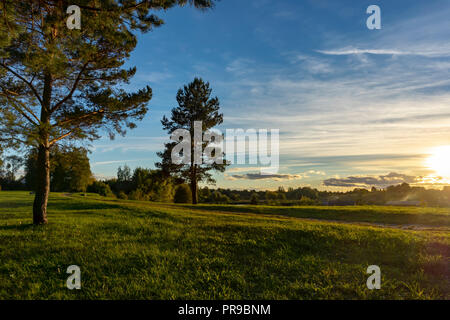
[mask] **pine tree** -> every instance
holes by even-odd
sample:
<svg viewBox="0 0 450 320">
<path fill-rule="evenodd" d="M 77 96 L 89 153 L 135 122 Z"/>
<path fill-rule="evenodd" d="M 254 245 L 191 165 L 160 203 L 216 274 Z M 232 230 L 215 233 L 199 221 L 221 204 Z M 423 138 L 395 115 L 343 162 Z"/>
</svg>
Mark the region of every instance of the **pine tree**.
<svg viewBox="0 0 450 320">
<path fill-rule="evenodd" d="M 142 119 L 147 111 L 147 105 L 152 96 L 152 90 L 148 86 L 135 92 L 126 92 L 121 85 L 129 82 L 136 72 L 136 68 L 124 69 L 124 64 L 136 46 L 138 32 L 147 32 L 164 23 L 152 12 L 190 3 L 201 10 L 212 7 L 214 0 L 114 0 L 106 1 L 84 0 L 73 1 L 57 0 L 30 0 L 26 1 L 1 0 L 0 7 L 0 136 L 2 147 L 17 148 L 21 146 L 32 146 L 38 148 L 36 195 L 33 207 L 33 223 L 38 224 L 47 223 L 47 205 L 50 186 L 50 148 L 65 139 L 72 141 L 98 139 L 100 129 L 105 130 L 112 139 L 115 134 L 125 135 L 127 129 L 135 128 L 135 122 Z M 81 29 L 69 29 L 67 25 L 67 8 L 71 5 L 77 5 L 81 10 Z"/>
<path fill-rule="evenodd" d="M 207 81 L 206 83 L 201 79 L 195 77 L 194 81 L 185 86 L 177 92 L 177 97 L 178 107 L 172 109 L 170 120 L 164 116 L 161 122 L 164 129 L 171 134 L 178 129 L 184 129 L 190 132 L 191 159 L 189 164 L 177 164 L 172 161 L 172 150 L 177 143 L 171 142 L 165 144 L 165 150 L 157 154 L 162 160 L 155 165 L 168 175 L 174 177 L 176 181 L 181 181 L 190 185 L 192 196 L 192 204 L 198 203 L 198 183 L 203 181 L 210 184 L 214 184 L 215 180 L 210 171 L 224 172 L 227 165 L 227 162 L 218 163 L 214 162 L 212 163 L 204 162 L 201 164 L 194 163 L 194 148 L 195 144 L 194 137 L 194 122 L 201 121 L 202 125 L 202 133 L 223 123 L 223 114 L 219 112 L 219 100 L 217 97 L 211 98 L 212 89 Z M 202 142 L 202 151 L 208 144 L 208 142 Z"/>
</svg>

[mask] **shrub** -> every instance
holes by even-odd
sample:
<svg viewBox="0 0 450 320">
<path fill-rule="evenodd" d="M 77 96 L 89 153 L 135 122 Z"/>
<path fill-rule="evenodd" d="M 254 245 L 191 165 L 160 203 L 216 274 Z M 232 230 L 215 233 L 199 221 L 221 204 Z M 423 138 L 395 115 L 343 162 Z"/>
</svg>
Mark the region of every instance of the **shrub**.
<svg viewBox="0 0 450 320">
<path fill-rule="evenodd" d="M 299 202 L 299 205 L 305 206 L 312 205 L 317 205 L 318 203 L 316 202 L 319 202 L 306 196 L 302 196 Z"/>
<path fill-rule="evenodd" d="M 253 205 L 258 205 L 259 201 L 259 198 L 257 194 L 255 193 L 254 193 L 251 195 L 250 202 Z"/>
<path fill-rule="evenodd" d="M 226 204 L 230 202 L 230 198 L 227 196 L 223 194 L 219 191 L 214 191 L 212 194 L 211 199 L 212 197 L 212 202 L 220 204 Z"/>
<path fill-rule="evenodd" d="M 266 191 L 265 196 L 266 200 L 268 201 L 277 200 L 278 198 L 278 194 L 275 192 L 270 191 Z"/>
<path fill-rule="evenodd" d="M 114 195 L 109 185 L 101 181 L 94 181 L 92 184 L 87 187 L 87 192 L 94 193 L 96 193 L 102 196 L 109 197 L 114 196 Z"/>
<path fill-rule="evenodd" d="M 128 199 L 128 196 L 124 193 L 126 192 L 120 191 L 117 196 L 119 199 L 124 199 L 124 200 Z"/>
<path fill-rule="evenodd" d="M 134 190 L 129 194 L 128 199 L 132 200 L 145 201 L 149 201 L 150 199 L 149 195 L 145 193 L 142 189 L 138 188 L 139 189 Z"/>
<path fill-rule="evenodd" d="M 189 186 L 185 184 L 181 184 L 183 185 L 179 185 L 176 189 L 174 197 L 174 202 L 177 203 L 192 203 L 192 196 L 191 191 Z"/>
</svg>

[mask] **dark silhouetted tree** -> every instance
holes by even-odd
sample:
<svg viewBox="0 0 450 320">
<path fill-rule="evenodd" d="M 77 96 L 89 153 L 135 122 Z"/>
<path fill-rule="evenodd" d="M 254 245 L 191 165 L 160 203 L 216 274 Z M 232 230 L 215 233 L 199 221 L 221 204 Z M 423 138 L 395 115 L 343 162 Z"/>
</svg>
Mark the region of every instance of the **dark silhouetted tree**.
<svg viewBox="0 0 450 320">
<path fill-rule="evenodd" d="M 165 144 L 165 151 L 157 153 L 161 160 L 156 166 L 162 170 L 162 172 L 186 183 L 190 185 L 192 196 L 192 203 L 196 204 L 198 200 L 198 183 L 203 182 L 214 184 L 215 180 L 212 176 L 212 171 L 224 172 L 227 165 L 224 160 L 220 163 L 203 161 L 202 164 L 195 163 L 194 150 L 195 143 L 194 138 L 194 122 L 202 121 L 202 133 L 223 123 L 223 114 L 219 112 L 219 99 L 216 97 L 212 98 L 211 95 L 212 90 L 208 82 L 205 82 L 201 79 L 195 77 L 194 81 L 185 86 L 177 92 L 177 97 L 178 107 L 172 109 L 170 120 L 164 116 L 161 122 L 164 129 L 171 134 L 178 129 L 184 129 L 190 132 L 190 139 L 191 155 L 189 163 L 175 164 L 172 160 L 172 150 L 177 143 L 173 142 Z M 208 143 L 203 141 L 202 146 L 202 151 L 207 147 Z"/>
<path fill-rule="evenodd" d="M 181 184 L 176 188 L 174 196 L 174 202 L 177 203 L 188 203 L 192 202 L 192 198 L 191 191 L 189 186 L 185 184 Z"/>
</svg>

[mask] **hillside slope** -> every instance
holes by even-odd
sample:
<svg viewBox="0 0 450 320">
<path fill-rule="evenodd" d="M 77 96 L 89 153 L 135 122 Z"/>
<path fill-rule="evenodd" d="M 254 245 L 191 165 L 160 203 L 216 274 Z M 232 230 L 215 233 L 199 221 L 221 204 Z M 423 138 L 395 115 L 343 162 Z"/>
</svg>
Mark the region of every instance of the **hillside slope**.
<svg viewBox="0 0 450 320">
<path fill-rule="evenodd" d="M 336 223 L 301 219 L 307 210 L 301 209 L 302 214 L 271 212 L 259 212 L 270 209 L 202 206 L 198 207 L 114 200 L 91 195 L 84 197 L 77 195 L 51 194 L 49 209 L 49 226 L 35 227 L 30 224 L 32 196 L 26 192 L 4 192 L 0 193 L 0 299 L 276 299 L 449 299 L 450 278 L 449 263 L 450 234 L 447 230 L 415 231 L 352 224 L 355 219 L 348 218 L 349 223 Z M 71 291 L 66 288 L 66 268 L 70 265 L 77 265 L 81 267 L 82 289 Z M 366 285 L 368 265 L 378 265 L 382 269 L 381 290 L 368 290 Z M 344 222 L 354 208 L 339 208 L 345 212 L 330 219 Z M 380 217 L 388 215 L 389 208 L 378 208 Z M 372 208 L 371 215 L 376 216 L 377 208 Z M 426 217 L 420 217 L 419 221 L 426 221 Z"/>
</svg>

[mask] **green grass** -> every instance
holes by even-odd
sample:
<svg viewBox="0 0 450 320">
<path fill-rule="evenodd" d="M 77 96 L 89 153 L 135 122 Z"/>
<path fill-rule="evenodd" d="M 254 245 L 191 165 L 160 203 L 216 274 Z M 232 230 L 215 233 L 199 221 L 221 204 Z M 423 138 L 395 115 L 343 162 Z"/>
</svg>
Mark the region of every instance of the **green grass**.
<svg viewBox="0 0 450 320">
<path fill-rule="evenodd" d="M 102 198 L 91 194 L 87 197 L 52 194 L 50 198 L 48 226 L 31 226 L 31 207 L 33 196 L 23 192 L 2 192 L 0 194 L 0 299 L 449 299 L 450 278 L 449 263 L 450 234 L 447 230 L 415 231 L 357 225 L 353 222 L 412 223 L 448 227 L 449 214 L 445 210 L 420 208 L 358 207 L 338 208 L 314 207 L 291 208 L 239 206 L 189 206 L 127 201 Z M 82 289 L 70 291 L 65 287 L 67 267 L 73 264 L 81 267 Z M 381 290 L 368 290 L 366 285 L 368 265 L 379 265 L 382 273 Z M 337 220 L 349 223 L 303 220 L 298 217 Z"/>
<path fill-rule="evenodd" d="M 450 208 L 403 207 L 385 206 L 292 206 L 288 207 L 282 206 L 261 206 L 239 205 L 208 205 L 202 204 L 195 206 L 189 206 L 189 208 L 202 210 L 231 212 L 254 213 L 269 215 L 279 215 L 291 217 L 302 218 L 325 220 L 332 220 L 346 222 L 354 222 L 378 224 L 405 225 L 417 225 L 450 229 Z"/>
</svg>

